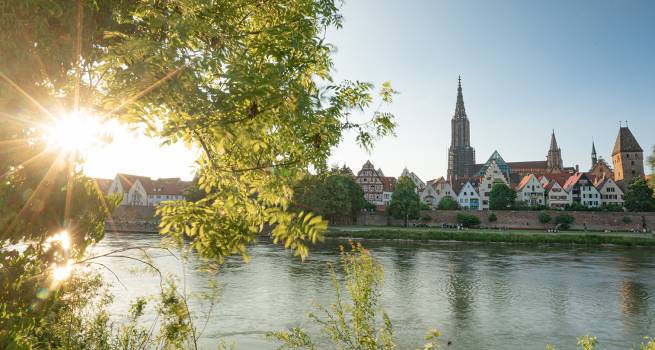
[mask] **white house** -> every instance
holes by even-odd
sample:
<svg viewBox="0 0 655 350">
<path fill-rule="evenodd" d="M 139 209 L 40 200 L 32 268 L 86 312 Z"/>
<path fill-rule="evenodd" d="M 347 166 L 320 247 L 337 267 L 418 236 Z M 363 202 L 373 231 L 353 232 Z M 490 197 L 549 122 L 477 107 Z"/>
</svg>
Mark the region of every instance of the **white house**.
<svg viewBox="0 0 655 350">
<path fill-rule="evenodd" d="M 516 189 L 517 195 L 517 200 L 525 203 L 529 206 L 545 206 L 545 191 L 541 183 L 534 174 L 530 174 L 523 177 Z"/>
<path fill-rule="evenodd" d="M 594 187 L 599 191 L 601 198 L 601 205 L 605 204 L 610 205 L 618 205 L 623 206 L 624 200 L 624 194 L 620 187 L 616 183 L 613 179 L 609 178 L 605 178 Z"/>
<path fill-rule="evenodd" d="M 572 199 L 572 203 L 579 203 L 584 206 L 589 207 L 599 207 L 601 204 L 600 192 L 596 188 L 586 174 L 578 172 L 570 177 L 563 186 L 564 189 L 571 194 Z"/>
<path fill-rule="evenodd" d="M 484 174 L 481 179 L 478 191 L 481 203 L 480 209 L 485 210 L 489 209 L 489 195 L 494 185 L 498 183 L 502 183 L 508 186 L 508 181 L 505 177 L 503 173 L 495 161 L 496 160 L 492 160 L 488 165 Z"/>
<path fill-rule="evenodd" d="M 432 186 L 429 186 L 422 180 L 413 172 L 411 172 L 405 167 L 401 175 L 410 179 L 415 184 L 417 193 L 419 196 L 422 202 L 426 204 L 432 208 L 436 208 L 439 202 L 438 200 L 439 196 L 436 191 Z"/>
<path fill-rule="evenodd" d="M 456 200 L 457 194 L 453 189 L 450 183 L 446 181 L 443 177 L 438 178 L 440 179 L 432 180 L 428 181 L 427 186 L 432 187 L 436 196 L 435 202 L 436 200 L 437 206 L 444 197 L 448 196 L 455 200 Z"/>
<path fill-rule="evenodd" d="M 559 182 L 553 179 L 545 186 L 546 195 L 545 196 L 546 200 L 546 204 L 549 208 L 558 209 L 564 209 L 565 205 L 571 204 L 571 194 L 562 187 Z"/>
<path fill-rule="evenodd" d="M 137 206 L 155 206 L 163 201 L 170 200 L 179 200 L 184 199 L 184 191 L 190 186 L 190 182 L 184 181 L 178 178 L 171 178 L 155 180 L 142 176 L 123 174 L 118 173 L 109 186 L 107 192 L 108 195 L 122 195 L 122 200 L 120 205 Z"/>
<path fill-rule="evenodd" d="M 477 191 L 471 183 L 471 182 L 467 181 L 460 191 L 457 197 L 457 202 L 460 208 L 470 210 L 480 210 L 480 197 Z"/>
</svg>

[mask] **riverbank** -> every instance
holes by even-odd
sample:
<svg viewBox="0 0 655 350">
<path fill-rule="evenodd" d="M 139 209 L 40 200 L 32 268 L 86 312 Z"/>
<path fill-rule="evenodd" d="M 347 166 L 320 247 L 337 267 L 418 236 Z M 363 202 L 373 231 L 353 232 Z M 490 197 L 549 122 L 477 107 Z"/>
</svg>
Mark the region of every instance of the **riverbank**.
<svg viewBox="0 0 655 350">
<path fill-rule="evenodd" d="M 603 233 L 597 232 L 590 233 L 573 231 L 552 233 L 542 231 L 518 230 L 505 231 L 486 229 L 466 229 L 462 230 L 450 229 L 422 228 L 377 228 L 355 227 L 333 227 L 325 234 L 325 238 L 346 239 L 397 240 L 428 241 L 496 242 L 531 244 L 547 244 L 551 243 L 566 244 L 599 245 L 608 244 L 626 246 L 642 246 L 655 247 L 655 238 L 650 234 L 645 234 L 626 232 Z"/>
</svg>

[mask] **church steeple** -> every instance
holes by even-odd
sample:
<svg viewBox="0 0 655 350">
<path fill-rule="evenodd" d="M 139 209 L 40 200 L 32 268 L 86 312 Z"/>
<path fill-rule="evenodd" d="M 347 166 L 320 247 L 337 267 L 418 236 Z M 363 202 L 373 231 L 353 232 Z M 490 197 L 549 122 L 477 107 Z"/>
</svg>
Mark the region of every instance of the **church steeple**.
<svg viewBox="0 0 655 350">
<path fill-rule="evenodd" d="M 596 165 L 597 163 L 597 155 L 594 142 L 592 140 L 592 150 L 591 155 L 592 167 Z"/>
<path fill-rule="evenodd" d="M 467 117 L 465 109 L 462 90 L 461 81 L 461 74 L 458 78 L 458 91 L 456 105 L 455 113 L 453 117 L 453 119 L 466 119 Z"/>
<path fill-rule="evenodd" d="M 460 178 L 467 178 L 473 174 L 475 166 L 475 151 L 470 145 L 470 125 L 466 114 L 463 97 L 461 81 L 461 76 L 459 76 L 458 81 L 457 96 L 455 112 L 451 121 L 451 145 L 449 149 L 448 162 L 448 180 L 451 181 Z"/>
<path fill-rule="evenodd" d="M 551 136 L 550 145 L 547 157 L 547 167 L 548 171 L 558 171 L 563 169 L 563 163 L 561 155 L 561 149 L 558 147 L 555 135 L 553 129 Z"/>
</svg>

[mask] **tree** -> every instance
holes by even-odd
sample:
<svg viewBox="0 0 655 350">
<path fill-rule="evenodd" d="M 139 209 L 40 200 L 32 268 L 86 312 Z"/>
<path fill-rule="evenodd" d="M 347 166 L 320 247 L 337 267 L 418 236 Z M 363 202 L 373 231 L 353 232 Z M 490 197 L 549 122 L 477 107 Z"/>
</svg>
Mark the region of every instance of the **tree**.
<svg viewBox="0 0 655 350">
<path fill-rule="evenodd" d="M 650 180 L 651 182 L 650 185 L 652 186 L 650 187 L 655 189 L 655 146 L 653 146 L 653 149 L 651 154 L 648 159 L 649 164 L 650 164 L 651 172 L 651 176 Z"/>
<path fill-rule="evenodd" d="M 419 218 L 420 208 L 420 198 L 416 191 L 416 187 L 414 183 L 409 177 L 401 176 L 398 180 L 388 208 L 388 213 L 395 218 L 404 220 L 404 226 L 407 227 L 409 219 L 415 219 Z"/>
<path fill-rule="evenodd" d="M 31 347 L 36 328 L 47 328 L 55 306 L 65 307 L 59 287 L 47 292 L 37 306 L 32 305 L 37 286 L 50 284 L 52 266 L 64 263 L 57 276 L 63 276 L 70 265 L 60 257 L 81 258 L 87 245 L 102 239 L 105 217 L 116 201 L 98 196 L 97 185 L 80 175 L 81 159 L 51 151 L 43 141 L 43 128 L 62 120 L 62 115 L 90 115 L 101 121 L 116 120 L 143 128 L 147 135 L 160 137 L 165 143 L 183 142 L 202 151 L 197 163 L 198 188 L 207 194 L 194 202 L 179 201 L 160 206 L 161 230 L 179 244 L 219 263 L 229 254 L 247 255 L 247 249 L 267 225 L 272 228 L 272 238 L 303 258 L 308 254 L 307 245 L 321 238 L 326 222 L 311 213 L 290 211 L 293 184 L 311 169 L 325 169 L 330 150 L 340 141 L 344 132 L 353 130 L 361 147 L 370 148 L 375 139 L 393 133 L 393 115 L 369 106 L 390 104 L 395 93 L 388 83 L 382 84 L 379 97 L 374 97 L 372 84 L 359 81 L 333 82 L 332 46 L 325 40 L 326 31 L 342 25 L 337 2 L 331 0 L 137 1 L 79 0 L 33 0 L 3 2 L 0 26 L 0 138 L 4 148 L 0 162 L 0 208 L 2 287 L 0 326 L 1 345 Z M 15 242 L 28 242 L 32 247 L 20 252 L 5 249 Z M 65 235 L 53 235 L 63 228 L 69 229 L 70 248 Z M 361 111 L 369 112 L 370 119 L 357 118 Z M 58 242 L 46 242 L 50 236 Z"/>
<path fill-rule="evenodd" d="M 480 224 L 480 220 L 476 215 L 464 213 L 458 213 L 456 217 L 458 223 L 462 224 L 465 227 L 472 227 L 477 226 Z"/>
<path fill-rule="evenodd" d="M 496 222 L 497 220 L 497 215 L 493 212 L 488 215 L 488 221 L 491 222 Z"/>
<path fill-rule="evenodd" d="M 550 222 L 552 218 L 551 217 L 549 214 L 543 211 L 541 211 L 538 215 L 538 219 L 540 223 L 545 224 Z"/>
<path fill-rule="evenodd" d="M 568 214 L 559 214 L 555 219 L 554 223 L 558 226 L 563 230 L 565 230 L 569 229 L 571 224 L 575 221 L 574 217 Z"/>
<path fill-rule="evenodd" d="M 624 195 L 624 207 L 630 211 L 655 211 L 655 198 L 653 198 L 653 189 L 649 187 L 647 182 L 642 177 L 636 177 L 629 185 Z"/>
<path fill-rule="evenodd" d="M 355 218 L 365 207 L 367 203 L 364 198 L 362 189 L 354 180 L 352 176 L 346 175 L 338 168 L 321 175 L 307 175 L 293 187 L 294 194 L 292 202 L 292 208 L 298 211 L 310 211 L 326 217 L 329 221 L 334 222 L 340 218 L 345 217 Z"/>
<path fill-rule="evenodd" d="M 517 196 L 515 191 L 503 183 L 496 183 L 492 188 L 489 199 L 490 205 L 490 210 L 506 210 L 511 208 L 514 204 Z"/>
<path fill-rule="evenodd" d="M 437 209 L 442 210 L 457 210 L 458 208 L 458 204 L 456 200 L 449 196 L 444 196 L 439 202 L 437 208 Z"/>
</svg>

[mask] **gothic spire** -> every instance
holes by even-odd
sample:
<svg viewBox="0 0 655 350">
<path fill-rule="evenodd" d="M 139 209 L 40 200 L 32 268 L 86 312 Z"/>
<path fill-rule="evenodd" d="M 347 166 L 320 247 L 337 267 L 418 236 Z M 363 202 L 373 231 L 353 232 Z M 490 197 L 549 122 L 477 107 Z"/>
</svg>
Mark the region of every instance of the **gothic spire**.
<svg viewBox="0 0 655 350">
<path fill-rule="evenodd" d="M 467 117 L 464 105 L 462 90 L 461 81 L 461 74 L 458 78 L 458 93 L 457 97 L 456 108 L 454 116 L 454 119 L 465 118 Z"/>
<path fill-rule="evenodd" d="M 555 151 L 559 150 L 554 132 L 554 128 L 551 135 L 550 145 L 549 150 L 551 151 Z"/>
<path fill-rule="evenodd" d="M 596 165 L 597 161 L 597 155 L 594 143 L 592 139 L 592 151 L 591 153 L 592 167 Z"/>
</svg>

